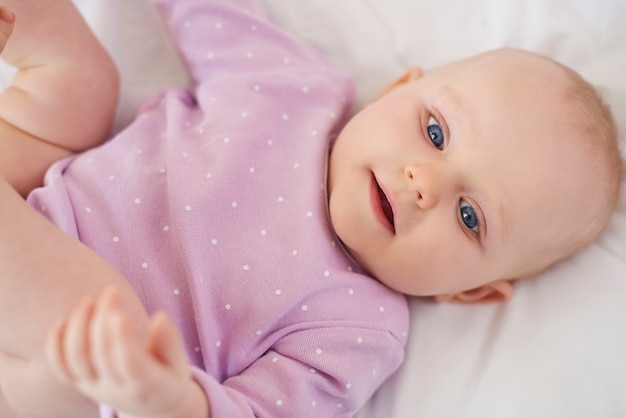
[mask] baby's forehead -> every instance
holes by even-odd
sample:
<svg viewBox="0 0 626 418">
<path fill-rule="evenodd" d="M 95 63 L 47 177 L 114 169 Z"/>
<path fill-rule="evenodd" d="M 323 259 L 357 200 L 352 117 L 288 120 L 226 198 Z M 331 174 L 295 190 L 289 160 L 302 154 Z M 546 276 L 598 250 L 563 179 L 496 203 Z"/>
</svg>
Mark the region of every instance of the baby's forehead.
<svg viewBox="0 0 626 418">
<path fill-rule="evenodd" d="M 439 74 L 443 76 L 466 77 L 471 81 L 475 78 L 496 77 L 500 79 L 506 79 L 512 83 L 541 83 L 549 90 L 554 90 L 565 87 L 576 81 L 572 70 L 549 58 L 535 53 L 521 50 L 504 48 L 487 52 L 447 64 L 432 71 L 435 75 Z"/>
</svg>

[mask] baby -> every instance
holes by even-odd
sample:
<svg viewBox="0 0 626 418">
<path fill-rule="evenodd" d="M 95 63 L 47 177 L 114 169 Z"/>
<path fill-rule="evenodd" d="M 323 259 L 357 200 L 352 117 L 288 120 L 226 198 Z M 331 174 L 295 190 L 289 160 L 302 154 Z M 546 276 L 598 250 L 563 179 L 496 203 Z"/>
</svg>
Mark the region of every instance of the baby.
<svg viewBox="0 0 626 418">
<path fill-rule="evenodd" d="M 4 0 L 0 15 L 2 57 L 19 69 L 12 86 L 0 95 L 0 337 L 0 417 L 229 417 L 351 416 L 401 363 L 409 318 L 404 294 L 468 303 L 504 300 L 512 296 L 514 281 L 533 276 L 593 241 L 606 225 L 618 195 L 621 168 L 613 119 L 591 86 L 572 71 L 544 57 L 516 50 L 497 50 L 442 67 L 425 75 L 415 67 L 348 122 L 352 86 L 348 77 L 313 50 L 270 24 L 254 0 L 155 0 L 196 83 L 193 91 L 169 89 L 142 107 L 132 125 L 105 142 L 116 105 L 118 79 L 113 65 L 70 1 Z"/>
</svg>

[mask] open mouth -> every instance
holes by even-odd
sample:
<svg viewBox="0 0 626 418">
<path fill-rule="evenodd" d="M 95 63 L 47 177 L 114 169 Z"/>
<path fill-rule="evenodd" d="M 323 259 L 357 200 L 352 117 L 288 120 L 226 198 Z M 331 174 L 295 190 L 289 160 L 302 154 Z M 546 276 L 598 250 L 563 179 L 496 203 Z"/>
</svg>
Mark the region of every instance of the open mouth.
<svg viewBox="0 0 626 418">
<path fill-rule="evenodd" d="M 373 190 L 374 197 L 375 211 L 377 216 L 382 223 L 395 234 L 395 227 L 393 210 L 391 205 L 386 195 L 378 183 L 375 176 L 373 174 L 373 183 L 375 190 Z"/>
</svg>

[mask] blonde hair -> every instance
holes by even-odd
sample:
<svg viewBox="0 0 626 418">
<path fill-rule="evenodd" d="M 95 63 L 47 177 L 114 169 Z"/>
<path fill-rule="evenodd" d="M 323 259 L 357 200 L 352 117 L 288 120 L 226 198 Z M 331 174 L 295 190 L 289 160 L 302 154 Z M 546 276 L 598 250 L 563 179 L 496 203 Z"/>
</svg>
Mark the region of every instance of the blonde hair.
<svg viewBox="0 0 626 418">
<path fill-rule="evenodd" d="M 618 128 L 609 106 L 595 87 L 574 70 L 548 57 L 538 56 L 552 63 L 559 73 L 566 77 L 557 77 L 560 81 L 557 90 L 569 114 L 569 120 L 574 133 L 574 140 L 584 146 L 583 157 L 588 171 L 599 178 L 597 192 L 592 199 L 597 199 L 597 217 L 578 231 L 572 236 L 563 237 L 562 242 L 555 246 L 559 251 L 554 260 L 549 262 L 537 272 L 533 276 L 576 253 L 596 240 L 605 229 L 619 200 L 622 183 L 624 179 L 624 162 L 621 155 Z M 587 195 L 582 198 L 591 198 Z"/>
<path fill-rule="evenodd" d="M 602 179 L 605 193 L 594 197 L 605 200 L 601 204 L 602 209 L 594 225 L 590 225 L 589 235 L 580 247 L 584 246 L 595 240 L 602 232 L 607 225 L 618 201 L 620 196 L 621 185 L 624 179 L 624 163 L 621 156 L 618 129 L 610 108 L 595 87 L 576 72 L 556 61 L 557 66 L 565 72 L 569 81 L 562 93 L 562 97 L 572 114 L 571 119 L 575 132 L 579 133 L 580 140 L 584 142 L 591 154 L 591 171 Z"/>
</svg>

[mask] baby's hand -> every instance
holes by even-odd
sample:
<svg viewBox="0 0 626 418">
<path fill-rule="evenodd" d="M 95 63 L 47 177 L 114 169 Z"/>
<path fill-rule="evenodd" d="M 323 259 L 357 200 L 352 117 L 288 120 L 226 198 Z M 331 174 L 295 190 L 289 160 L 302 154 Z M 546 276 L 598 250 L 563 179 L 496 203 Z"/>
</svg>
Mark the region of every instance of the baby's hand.
<svg viewBox="0 0 626 418">
<path fill-rule="evenodd" d="M 97 402 L 104 403 L 116 410 L 120 416 L 165 417 L 188 416 L 180 410 L 189 407 L 190 398 L 197 398 L 198 386 L 191 378 L 187 356 L 181 339 L 175 327 L 166 314 L 158 312 L 150 321 L 149 326 L 130 315 L 123 305 L 120 292 L 114 288 L 104 290 L 96 299 L 87 298 L 75 308 L 69 317 L 60 321 L 53 327 L 47 342 L 47 351 L 50 363 L 60 379 L 74 386 L 82 393 Z M 136 331 L 148 334 L 143 339 Z"/>
<path fill-rule="evenodd" d="M 15 15 L 12 10 L 6 7 L 0 6 L 0 53 L 3 51 L 5 46 L 13 31 L 14 23 L 15 19 Z"/>
</svg>

